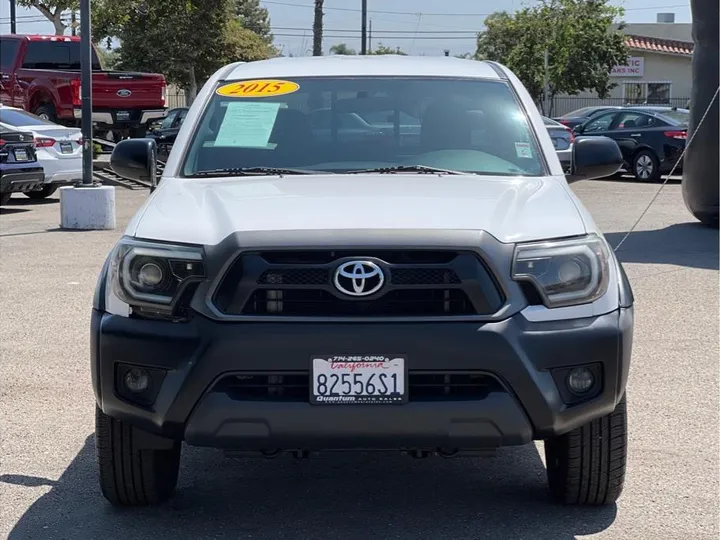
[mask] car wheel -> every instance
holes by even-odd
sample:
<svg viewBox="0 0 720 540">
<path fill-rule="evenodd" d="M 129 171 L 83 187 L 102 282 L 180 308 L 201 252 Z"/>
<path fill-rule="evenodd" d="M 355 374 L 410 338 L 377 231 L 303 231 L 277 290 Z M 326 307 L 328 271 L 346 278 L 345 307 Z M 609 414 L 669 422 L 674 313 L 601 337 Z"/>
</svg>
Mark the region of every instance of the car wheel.
<svg viewBox="0 0 720 540">
<path fill-rule="evenodd" d="M 545 441 L 545 452 L 549 487 L 553 498 L 562 503 L 572 505 L 605 505 L 614 503 L 619 497 L 623 489 L 627 457 L 627 428 L 626 401 L 624 396 L 613 412 L 578 428 L 568 433 Z"/>
<path fill-rule="evenodd" d="M 0 206 L 3 206 L 7 204 L 10 200 L 12 194 L 10 193 L 7 193 L 0 195 Z"/>
<path fill-rule="evenodd" d="M 36 108 L 32 113 L 44 120 L 54 123 L 57 121 L 57 116 L 55 108 L 52 104 L 43 104 Z"/>
<path fill-rule="evenodd" d="M 48 197 L 54 193 L 57 189 L 57 185 L 44 185 L 40 190 L 32 191 L 23 193 L 29 198 L 35 200 L 39 200 L 44 199 Z"/>
<path fill-rule="evenodd" d="M 170 498 L 174 492 L 177 482 L 181 450 L 180 441 L 172 441 L 170 449 L 155 450 L 138 447 L 136 436 L 138 432 L 136 428 L 124 422 L 105 415 L 100 408 L 96 406 L 96 422 L 95 437 L 101 490 L 106 499 L 112 504 L 118 506 L 143 506 L 159 504 Z"/>
<path fill-rule="evenodd" d="M 646 182 L 653 182 L 658 180 L 660 176 L 659 160 L 654 153 L 648 150 L 642 150 L 634 156 L 632 166 L 632 172 L 636 180 Z"/>
</svg>

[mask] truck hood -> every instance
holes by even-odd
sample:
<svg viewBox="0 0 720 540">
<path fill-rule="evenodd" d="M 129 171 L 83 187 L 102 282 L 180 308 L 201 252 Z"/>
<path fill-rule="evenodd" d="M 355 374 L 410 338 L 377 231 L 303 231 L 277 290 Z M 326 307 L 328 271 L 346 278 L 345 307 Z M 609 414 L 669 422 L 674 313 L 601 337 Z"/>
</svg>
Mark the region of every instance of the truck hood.
<svg viewBox="0 0 720 540">
<path fill-rule="evenodd" d="M 510 243 L 584 234 L 586 227 L 569 189 L 562 179 L 546 178 L 406 174 L 350 175 L 332 175 L 253 177 L 218 179 L 163 178 L 159 186 L 128 226 L 126 234 L 142 238 L 213 246 L 232 233 L 246 231 L 405 229 L 484 230 L 502 242 Z"/>
</svg>

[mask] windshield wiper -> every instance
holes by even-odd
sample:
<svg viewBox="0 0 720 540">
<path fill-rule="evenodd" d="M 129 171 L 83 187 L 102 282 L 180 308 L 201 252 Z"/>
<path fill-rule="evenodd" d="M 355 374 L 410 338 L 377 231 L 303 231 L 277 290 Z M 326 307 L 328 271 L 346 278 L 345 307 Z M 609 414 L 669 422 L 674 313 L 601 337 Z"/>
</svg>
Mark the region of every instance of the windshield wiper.
<svg viewBox="0 0 720 540">
<path fill-rule="evenodd" d="M 412 172 L 424 174 L 450 174 L 454 175 L 471 174 L 466 172 L 451 170 L 420 165 L 403 165 L 399 166 L 396 166 L 373 168 L 349 171 L 346 174 L 378 173 L 383 174 L 387 174 L 399 172 Z"/>
<path fill-rule="evenodd" d="M 322 173 L 319 171 L 315 171 L 299 169 L 287 168 L 259 167 L 237 167 L 233 168 L 219 168 L 215 169 L 198 171 L 188 176 L 191 177 L 214 177 L 237 176 L 277 175 L 281 176 L 288 175 L 305 175 Z"/>
</svg>

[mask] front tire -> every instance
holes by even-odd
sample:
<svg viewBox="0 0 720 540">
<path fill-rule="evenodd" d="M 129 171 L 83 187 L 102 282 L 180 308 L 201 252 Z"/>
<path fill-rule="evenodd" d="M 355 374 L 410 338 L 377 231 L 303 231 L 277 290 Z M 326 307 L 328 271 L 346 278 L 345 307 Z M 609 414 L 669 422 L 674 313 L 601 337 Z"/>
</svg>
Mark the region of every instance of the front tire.
<svg viewBox="0 0 720 540">
<path fill-rule="evenodd" d="M 613 412 L 590 422 L 568 433 L 545 441 L 545 452 L 550 493 L 559 502 L 570 505 L 607 505 L 616 502 L 623 490 L 627 458 L 627 427 L 626 400 L 624 396 Z"/>
<path fill-rule="evenodd" d="M 0 196 L 0 206 L 3 206 L 7 205 L 11 198 L 12 193 L 6 193 L 1 195 Z"/>
<path fill-rule="evenodd" d="M 179 467 L 181 446 L 179 441 L 174 441 L 170 449 L 156 450 L 140 448 L 133 436 L 138 430 L 124 422 L 105 415 L 100 408 L 96 406 L 96 446 L 101 490 L 106 499 L 115 506 L 144 506 L 160 504 L 170 498 L 174 492 L 177 482 Z"/>
<path fill-rule="evenodd" d="M 44 199 L 48 197 L 54 193 L 57 189 L 57 185 L 44 185 L 40 190 L 32 191 L 23 193 L 29 198 L 35 200 L 39 200 Z"/>
<path fill-rule="evenodd" d="M 636 180 L 643 182 L 656 182 L 660 177 L 660 164 L 656 155 L 651 150 L 641 150 L 634 156 L 632 164 L 632 172 Z"/>
</svg>

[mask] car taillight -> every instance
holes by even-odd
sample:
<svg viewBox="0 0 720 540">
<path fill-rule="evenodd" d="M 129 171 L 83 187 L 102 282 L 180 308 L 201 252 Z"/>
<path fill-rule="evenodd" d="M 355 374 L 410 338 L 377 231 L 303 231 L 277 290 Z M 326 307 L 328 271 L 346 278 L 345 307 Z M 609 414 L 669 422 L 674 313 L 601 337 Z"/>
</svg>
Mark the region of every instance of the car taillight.
<svg viewBox="0 0 720 540">
<path fill-rule="evenodd" d="M 571 130 L 569 130 L 570 140 L 570 144 L 573 144 L 575 140 L 575 133 Z"/>
<path fill-rule="evenodd" d="M 163 107 L 167 107 L 167 87 L 165 82 L 162 83 L 161 92 L 161 100 L 162 98 Z"/>
<path fill-rule="evenodd" d="M 677 131 L 668 131 L 664 132 L 664 135 L 668 138 L 676 139 L 681 140 L 686 140 L 687 138 L 687 131 L 683 130 L 679 130 Z"/>
<path fill-rule="evenodd" d="M 567 126 L 569 125 L 569 121 L 560 119 L 561 120 L 556 120 L 561 124 Z"/>
<path fill-rule="evenodd" d="M 36 137 L 34 141 L 36 147 L 39 148 L 45 148 L 54 146 L 56 144 L 56 140 L 51 138 L 40 137 Z"/>
<path fill-rule="evenodd" d="M 81 84 L 79 80 L 71 80 L 72 102 L 74 106 L 79 106 L 82 104 L 81 97 Z"/>
</svg>

